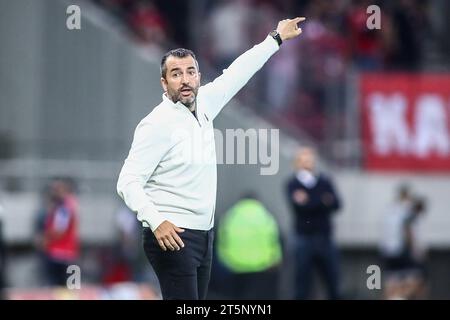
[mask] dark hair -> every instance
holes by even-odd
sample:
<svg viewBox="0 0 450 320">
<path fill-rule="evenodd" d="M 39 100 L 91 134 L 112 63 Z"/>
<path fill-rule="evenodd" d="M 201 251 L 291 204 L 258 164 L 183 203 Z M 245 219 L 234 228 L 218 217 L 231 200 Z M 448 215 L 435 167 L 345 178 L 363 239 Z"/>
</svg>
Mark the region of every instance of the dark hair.
<svg viewBox="0 0 450 320">
<path fill-rule="evenodd" d="M 197 69 L 198 70 L 199 69 L 197 60 L 195 55 L 191 50 L 183 48 L 179 48 L 168 51 L 163 57 L 162 57 L 160 69 L 162 78 L 166 78 L 167 67 L 166 66 L 166 61 L 169 56 L 174 56 L 179 58 L 183 58 L 188 56 L 192 56 L 195 61 Z"/>
<path fill-rule="evenodd" d="M 50 184 L 53 182 L 59 182 L 63 183 L 69 192 L 77 193 L 78 191 L 78 185 L 75 179 L 69 176 L 55 176 L 51 178 L 48 185 L 46 186 L 47 190 L 50 188 Z"/>
</svg>

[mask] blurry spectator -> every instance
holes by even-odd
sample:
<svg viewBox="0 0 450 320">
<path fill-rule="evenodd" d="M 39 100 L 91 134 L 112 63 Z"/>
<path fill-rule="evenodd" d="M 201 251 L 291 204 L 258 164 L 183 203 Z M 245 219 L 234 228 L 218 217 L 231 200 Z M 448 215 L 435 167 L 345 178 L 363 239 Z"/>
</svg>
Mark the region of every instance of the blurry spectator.
<svg viewBox="0 0 450 320">
<path fill-rule="evenodd" d="M 380 247 L 380 251 L 383 262 L 383 269 L 385 273 L 384 294 L 387 299 L 398 299 L 403 291 L 401 277 L 402 273 L 408 266 L 409 262 L 407 246 L 405 235 L 405 222 L 411 210 L 413 198 L 409 186 L 403 185 L 399 188 L 397 198 L 382 218 L 382 229 Z"/>
<path fill-rule="evenodd" d="M 238 96 L 239 99 L 249 106 L 257 105 L 258 113 L 262 114 L 268 111 L 271 113 L 279 111 L 286 106 L 294 94 L 296 87 L 297 71 L 298 65 L 296 64 L 297 56 L 293 49 L 299 46 L 290 42 L 285 42 L 283 50 L 281 50 L 274 55 L 265 68 L 260 71 L 260 75 L 252 79 L 247 85 L 246 90 L 242 91 Z M 248 30 L 247 34 L 251 42 L 256 42 L 265 37 L 266 30 L 270 30 L 282 18 L 280 14 L 280 4 L 264 0 L 254 0 L 252 10 L 249 11 L 248 22 L 246 23 Z"/>
<path fill-rule="evenodd" d="M 376 29 L 371 30 L 367 26 L 367 18 L 368 20 L 367 8 L 373 3 L 369 0 L 359 0 L 354 2 L 353 8 L 351 8 L 348 14 L 348 20 L 349 40 L 353 59 L 357 67 L 361 70 L 380 70 L 383 66 L 383 45 L 380 31 Z"/>
<path fill-rule="evenodd" d="M 96 0 L 94 1 L 98 3 L 106 8 L 115 15 L 119 17 L 120 18 L 125 18 L 126 13 L 130 10 L 134 2 L 137 2 L 134 0 Z"/>
<path fill-rule="evenodd" d="M 274 3 L 273 1 L 263 0 L 247 0 L 246 4 L 252 7 L 248 12 L 248 22 L 246 22 L 246 26 L 249 28 L 247 34 L 251 42 L 255 42 L 262 38 L 266 37 L 266 31 L 271 30 L 276 23 L 283 17 L 279 3 Z"/>
<path fill-rule="evenodd" d="M 102 269 L 101 281 L 103 285 L 110 285 L 122 282 L 126 282 L 133 281 L 135 273 L 134 266 L 136 261 L 137 249 L 138 226 L 134 215 L 130 217 L 131 212 L 129 211 L 127 207 L 120 206 L 115 216 L 115 224 L 117 235 L 117 239 L 113 245 L 103 250 L 100 258 Z"/>
<path fill-rule="evenodd" d="M 136 218 L 136 214 L 123 205 L 119 207 L 116 213 L 115 225 L 118 238 L 116 242 L 101 252 L 100 258 L 101 274 L 100 276 L 102 285 L 111 285 L 123 282 L 144 282 L 151 285 L 154 291 L 160 294 L 159 283 L 153 268 L 148 268 L 148 264 L 144 252 L 139 250 L 141 241 L 141 224 Z"/>
<path fill-rule="evenodd" d="M 282 114 L 294 128 L 299 127 L 314 139 L 322 140 L 330 129 L 329 119 L 337 123 L 344 105 L 343 95 L 345 83 L 344 78 L 347 62 L 348 41 L 341 32 L 343 23 L 341 18 L 343 9 L 336 6 L 334 2 L 319 0 L 310 3 L 306 10 L 307 21 L 302 28 L 304 37 L 303 41 L 299 42 L 297 48 L 292 48 L 291 59 L 296 60 L 297 67 L 287 72 L 287 77 L 291 77 L 295 85 L 291 92 L 295 95 L 286 99 L 290 105 L 288 117 L 284 111 Z"/>
<path fill-rule="evenodd" d="M 412 196 L 409 187 L 405 186 L 401 186 L 398 194 L 398 198 L 383 218 L 383 230 L 380 249 L 385 272 L 384 295 L 385 299 L 408 299 L 425 298 L 427 286 L 426 282 L 427 276 L 425 263 L 426 257 L 426 246 L 424 241 L 423 226 L 423 214 L 426 208 L 425 200 Z"/>
<path fill-rule="evenodd" d="M 398 201 L 392 207 L 384 218 L 384 230 L 381 251 L 384 262 L 385 279 L 384 290 L 384 297 L 387 299 L 425 299 L 427 291 L 426 252 L 423 230 L 423 214 L 426 208 L 425 200 L 420 198 L 414 198 L 406 186 L 400 188 Z"/>
<path fill-rule="evenodd" d="M 116 225 L 119 237 L 119 243 L 121 256 L 123 256 L 130 266 L 132 270 L 136 270 L 137 266 L 136 264 L 140 253 L 139 246 L 141 239 L 141 226 L 139 222 L 136 218 L 136 214 L 130 210 L 125 206 L 121 206 L 117 213 L 116 218 Z"/>
<path fill-rule="evenodd" d="M 50 183 L 50 194 L 51 204 L 46 216 L 44 228 L 43 245 L 46 262 L 46 267 L 48 279 L 51 285 L 65 286 L 67 277 L 67 267 L 72 264 L 76 264 L 79 254 L 78 214 L 78 202 L 74 190 L 74 185 L 69 179 L 57 178 Z"/>
<path fill-rule="evenodd" d="M 129 17 L 129 22 L 137 37 L 137 39 L 142 45 L 153 46 L 164 46 L 167 40 L 165 30 L 167 27 L 166 23 L 161 14 L 152 2 L 142 1 L 138 1 L 132 10 Z"/>
<path fill-rule="evenodd" d="M 306 73 L 306 80 L 312 78 L 317 85 L 322 86 L 331 80 L 341 75 L 344 71 L 345 63 L 348 47 L 348 40 L 343 34 L 338 31 L 343 29 L 342 23 L 338 18 L 340 8 L 329 1 L 322 0 L 312 2 L 308 10 L 307 15 L 308 19 L 303 28 L 305 41 L 300 44 L 301 48 L 297 52 L 302 55 L 303 68 L 307 71 L 309 67 L 311 73 Z"/>
<path fill-rule="evenodd" d="M 251 195 L 246 195 L 240 200 L 225 214 L 218 227 L 217 252 L 219 262 L 230 271 L 231 280 L 221 283 L 224 287 L 228 286 L 232 299 L 278 299 L 278 287 L 279 269 L 282 259 L 282 250 L 278 225 L 272 214 L 267 210 L 263 204 Z"/>
<path fill-rule="evenodd" d="M 116 217 L 116 225 L 119 238 L 118 249 L 119 247 L 119 252 L 115 255 L 116 259 L 116 269 L 110 273 L 109 278 L 105 277 L 105 282 L 120 282 L 117 280 L 125 281 L 144 282 L 151 285 L 155 291 L 159 292 L 160 289 L 157 277 L 152 267 L 148 268 L 148 262 L 144 252 L 140 250 L 142 239 L 142 225 L 136 218 L 136 214 L 130 210 L 127 206 L 122 205 L 117 212 Z"/>
<path fill-rule="evenodd" d="M 395 2 L 394 10 L 392 15 L 395 33 L 394 52 L 391 58 L 392 67 L 396 69 L 407 70 L 417 70 L 420 66 L 422 58 L 423 38 L 427 28 L 426 17 L 424 8 L 421 8 L 418 1 L 412 0 L 401 0 Z"/>
<path fill-rule="evenodd" d="M 405 230 L 407 251 L 410 258 L 410 274 L 408 278 L 408 288 L 410 289 L 408 298 L 413 299 L 422 299 L 426 298 L 428 289 L 427 286 L 427 271 L 426 264 L 427 246 L 424 238 L 423 221 L 423 216 L 426 210 L 426 201 L 422 198 L 416 197 L 413 202 L 411 210 L 406 220 L 405 226 Z"/>
<path fill-rule="evenodd" d="M 102 273 L 101 280 L 102 285 L 111 285 L 123 282 L 127 282 L 132 281 L 132 270 L 131 266 L 125 258 L 125 257 L 115 250 L 115 248 L 109 248 L 103 252 L 101 259 L 101 264 L 103 267 Z"/>
<path fill-rule="evenodd" d="M 165 21 L 170 21 L 170 23 L 166 24 L 166 34 L 174 44 L 173 46 L 187 48 L 191 47 L 190 38 L 193 32 L 192 14 L 193 10 L 200 2 L 195 3 L 194 1 L 178 0 L 155 0 L 154 2 L 163 17 Z"/>
<path fill-rule="evenodd" d="M 316 153 L 311 147 L 303 147 L 296 153 L 295 174 L 288 182 L 287 187 L 288 200 L 295 215 L 296 229 L 296 256 L 297 262 L 296 299 L 308 299 L 310 295 L 314 269 L 317 268 L 325 283 L 329 299 L 340 299 L 339 284 L 339 262 L 338 251 L 335 245 L 333 237 L 331 218 L 332 213 L 340 208 L 340 200 L 330 179 L 324 175 L 315 172 Z"/>
<path fill-rule="evenodd" d="M 39 260 L 39 270 L 41 279 L 47 279 L 47 260 L 45 250 L 45 245 L 44 241 L 45 235 L 45 230 L 46 220 L 49 212 L 53 209 L 54 205 L 54 201 L 50 194 L 50 185 L 46 185 L 43 189 L 41 195 L 41 203 L 36 213 L 36 217 L 34 223 L 34 233 L 33 244 L 37 252 Z"/>
<path fill-rule="evenodd" d="M 233 0 L 229 1 L 222 1 L 218 6 L 213 9 L 209 19 L 209 29 L 211 33 L 210 39 L 214 58 L 216 67 L 221 71 L 226 68 L 243 52 L 249 49 L 249 43 L 252 43 L 249 38 L 249 19 L 250 13 L 249 0 Z"/>
<path fill-rule="evenodd" d="M 272 112 L 276 112 L 277 113 L 288 107 L 295 94 L 298 83 L 297 84 L 298 76 L 298 56 L 297 51 L 298 47 L 297 43 L 292 43 L 287 43 L 281 52 L 279 54 L 274 56 L 272 61 L 268 64 L 266 72 L 267 72 L 267 84 L 266 97 Z"/>
</svg>

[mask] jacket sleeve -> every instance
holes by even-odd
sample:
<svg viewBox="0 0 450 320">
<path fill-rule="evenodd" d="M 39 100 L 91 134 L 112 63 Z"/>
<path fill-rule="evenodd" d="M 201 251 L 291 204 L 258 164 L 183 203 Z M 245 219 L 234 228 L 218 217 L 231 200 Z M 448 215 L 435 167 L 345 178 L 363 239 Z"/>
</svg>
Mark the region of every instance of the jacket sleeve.
<svg viewBox="0 0 450 320">
<path fill-rule="evenodd" d="M 318 197 L 312 197 L 308 194 L 309 199 L 305 203 L 301 204 L 294 201 L 293 196 L 296 189 L 296 188 L 289 183 L 288 188 L 287 186 L 289 201 L 293 209 L 297 214 L 301 214 L 309 212 L 317 211 L 318 210 L 322 211 L 323 210 L 330 210 L 330 208 L 323 203 L 320 196 Z M 308 193 L 307 190 L 303 190 L 307 193 Z"/>
<path fill-rule="evenodd" d="M 138 220 L 148 225 L 154 231 L 164 220 L 160 215 L 155 206 L 146 194 L 144 190 L 145 185 L 153 173 L 160 161 L 170 148 L 169 142 L 166 136 L 162 134 L 163 128 L 150 123 L 141 122 L 136 128 L 131 148 L 120 172 L 117 184 L 117 192 L 131 210 L 137 213 Z"/>
<path fill-rule="evenodd" d="M 326 205 L 327 208 L 332 211 L 336 211 L 340 209 L 342 204 L 339 196 L 336 191 L 335 187 L 331 179 L 327 178 L 324 179 L 326 179 L 326 183 L 330 194 L 331 194 L 333 198 L 331 203 L 328 205 Z"/>
<path fill-rule="evenodd" d="M 205 100 L 206 112 L 211 119 L 214 119 L 222 109 L 231 99 L 250 79 L 267 61 L 279 48 L 278 44 L 271 36 L 267 36 L 265 40 L 245 52 L 236 59 L 227 69 L 223 70 L 223 74 L 211 82 L 200 88 L 199 97 Z"/>
</svg>

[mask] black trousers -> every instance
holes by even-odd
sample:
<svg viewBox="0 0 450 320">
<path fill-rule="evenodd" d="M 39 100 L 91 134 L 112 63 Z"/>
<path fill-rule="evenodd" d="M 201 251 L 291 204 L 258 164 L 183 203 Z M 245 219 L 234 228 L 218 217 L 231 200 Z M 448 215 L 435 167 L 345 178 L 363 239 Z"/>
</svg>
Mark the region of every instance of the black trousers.
<svg viewBox="0 0 450 320">
<path fill-rule="evenodd" d="M 57 260 L 51 257 L 46 256 L 44 261 L 45 265 L 45 269 L 47 278 L 49 284 L 53 286 L 66 286 L 68 277 L 71 276 L 67 272 L 68 267 L 75 262 L 68 262 Z"/>
<path fill-rule="evenodd" d="M 178 251 L 163 251 L 160 247 L 153 233 L 150 228 L 143 228 L 143 242 L 144 250 L 148 260 L 152 266 L 159 281 L 163 300 L 202 300 L 206 299 L 211 272 L 214 233 L 212 229 L 208 231 L 186 229 L 183 233 L 178 234 L 186 246 Z"/>
<path fill-rule="evenodd" d="M 333 239 L 327 234 L 317 233 L 319 234 L 297 234 L 296 240 L 297 240 L 296 256 L 297 264 L 297 271 L 296 280 L 297 284 L 296 291 L 296 299 L 310 299 L 310 293 L 312 285 L 314 268 L 317 268 L 325 283 L 328 293 L 328 299 L 335 300 L 340 299 L 339 285 L 340 287 L 339 253 Z"/>
</svg>

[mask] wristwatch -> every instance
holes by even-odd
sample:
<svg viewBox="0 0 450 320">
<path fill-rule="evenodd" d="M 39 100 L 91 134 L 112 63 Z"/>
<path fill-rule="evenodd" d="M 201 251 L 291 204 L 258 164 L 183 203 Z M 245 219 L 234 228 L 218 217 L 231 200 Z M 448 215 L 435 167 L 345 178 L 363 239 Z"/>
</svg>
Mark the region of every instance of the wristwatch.
<svg viewBox="0 0 450 320">
<path fill-rule="evenodd" d="M 269 35 L 273 37 L 277 42 L 280 47 L 282 43 L 283 42 L 280 35 L 277 30 L 274 30 L 270 32 Z"/>
</svg>

